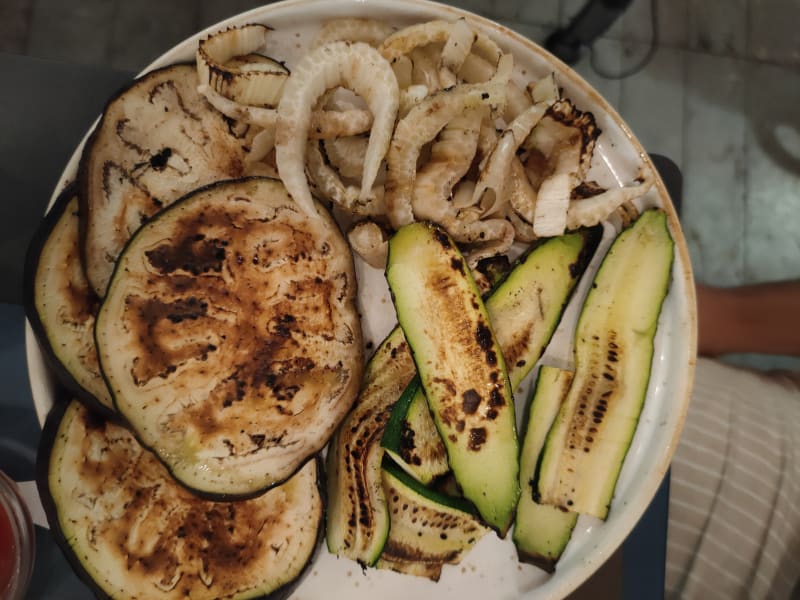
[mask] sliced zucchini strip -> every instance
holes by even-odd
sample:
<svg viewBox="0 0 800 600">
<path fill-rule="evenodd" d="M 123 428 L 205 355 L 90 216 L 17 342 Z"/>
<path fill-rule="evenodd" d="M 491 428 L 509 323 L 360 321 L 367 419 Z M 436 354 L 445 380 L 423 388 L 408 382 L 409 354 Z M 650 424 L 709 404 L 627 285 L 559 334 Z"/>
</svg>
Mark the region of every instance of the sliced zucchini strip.
<svg viewBox="0 0 800 600">
<path fill-rule="evenodd" d="M 329 444 L 327 456 L 328 491 L 329 505 L 327 516 L 327 545 L 330 552 L 338 556 L 346 557 L 368 566 L 373 565 L 380 555 L 389 532 L 389 515 L 381 478 L 381 465 L 384 453 L 379 442 L 393 406 L 414 375 L 414 363 L 401 329 L 397 326 L 385 339 L 374 353 L 367 365 L 361 390 L 352 410 L 346 417 Z"/>
<path fill-rule="evenodd" d="M 646 395 L 654 350 L 654 340 L 662 304 L 668 292 L 674 252 L 665 214 L 661 209 L 649 209 L 617 237 L 600 266 L 579 317 L 575 335 L 575 375 L 566 398 L 547 437 L 539 469 L 538 486 L 541 502 L 606 519 L 622 464 L 635 432 Z"/>
<path fill-rule="evenodd" d="M 485 302 L 488 315 L 505 358 L 512 387 L 516 388 L 527 376 L 538 360 L 556 328 L 572 292 L 594 253 L 601 237 L 601 229 L 594 228 L 579 231 L 541 242 L 519 259 L 512 269 L 489 295 Z M 399 402 L 395 405 L 383 443 L 387 451 L 404 470 L 425 484 L 447 471 L 446 452 L 429 412 L 424 392 L 420 389 L 408 403 Z"/>
<path fill-rule="evenodd" d="M 569 389 L 573 374 L 553 367 L 541 366 L 529 411 L 520 460 L 520 480 L 522 491 L 518 505 L 512 537 L 521 561 L 534 564 L 549 572 L 553 571 L 570 538 L 578 517 L 577 513 L 549 505 L 540 504 L 533 499 L 539 493 L 533 487 L 537 462 L 548 432 Z"/>
<path fill-rule="evenodd" d="M 74 185 L 69 185 L 59 196 L 41 224 L 28 250 L 25 268 L 25 296 L 26 314 L 49 365 L 62 385 L 79 399 L 97 410 L 113 412 L 114 408 L 110 393 L 100 373 L 93 333 L 96 314 L 100 303 L 87 281 L 80 259 L 78 202 Z"/>
<path fill-rule="evenodd" d="M 419 222 L 402 227 L 391 239 L 386 274 L 400 323 L 410 347 L 435 422 L 447 450 L 448 461 L 465 497 L 475 504 L 483 519 L 503 536 L 510 525 L 519 493 L 517 440 L 513 397 L 501 350 L 492 331 L 486 309 L 465 261 L 455 244 L 443 229 L 434 224 Z"/>
<path fill-rule="evenodd" d="M 355 304 L 356 283 L 350 251 L 331 215 L 321 207 L 319 220 L 307 220 L 279 181 L 262 177 L 221 182 L 195 191 L 156 216 L 137 232 L 121 255 L 97 319 L 95 331 L 100 363 L 118 408 L 144 445 L 154 450 L 178 480 L 194 490 L 215 496 L 249 496 L 282 482 L 324 446 L 353 403 L 361 380 L 363 358 L 360 325 Z"/>
<path fill-rule="evenodd" d="M 479 521 L 473 506 L 461 498 L 447 496 L 425 487 L 411 477 L 390 460 L 385 460 L 382 473 L 385 492 L 387 498 L 391 524 L 389 535 L 377 566 L 407 574 L 421 576 L 438 581 L 444 564 L 458 564 L 462 556 L 490 530 Z"/>
<path fill-rule="evenodd" d="M 312 559 L 319 542 L 324 508 L 319 482 L 317 460 L 311 459 L 287 482 L 254 499 L 234 503 L 205 501 L 175 482 L 163 465 L 137 442 L 129 430 L 100 418 L 77 402 L 57 406 L 49 418 L 40 445 L 38 486 L 52 532 L 74 569 L 99 595 L 122 599 L 147 598 L 237 598 L 286 597 Z"/>
</svg>

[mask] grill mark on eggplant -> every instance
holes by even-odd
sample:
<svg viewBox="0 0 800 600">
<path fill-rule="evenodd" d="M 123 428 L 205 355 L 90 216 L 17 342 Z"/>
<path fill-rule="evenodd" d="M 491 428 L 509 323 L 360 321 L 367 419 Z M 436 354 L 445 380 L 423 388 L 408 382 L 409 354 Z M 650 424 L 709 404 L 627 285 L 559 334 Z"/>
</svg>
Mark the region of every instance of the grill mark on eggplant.
<svg viewBox="0 0 800 600">
<path fill-rule="evenodd" d="M 204 500 L 178 485 L 152 454 L 143 450 L 127 430 L 97 417 L 91 411 L 72 405 L 65 414 L 61 435 L 66 443 L 61 455 L 76 471 L 77 477 L 57 480 L 63 491 L 55 494 L 59 512 L 71 511 L 70 527 L 86 527 L 94 552 L 103 552 L 105 563 L 118 571 L 122 582 L 131 581 L 144 587 L 130 589 L 132 594 L 148 595 L 144 590 L 156 587 L 163 591 L 188 596 L 204 593 L 227 597 L 246 591 L 252 586 L 254 569 L 261 575 L 269 573 L 269 566 L 281 564 L 293 570 L 295 577 L 313 551 L 322 513 L 322 503 L 312 470 L 264 496 L 235 503 Z M 305 554 L 288 563 L 289 553 L 302 551 L 297 539 L 306 546 Z M 303 513 L 295 508 L 300 500 L 308 502 Z M 284 576 L 284 572 L 274 572 L 275 579 Z"/>
</svg>

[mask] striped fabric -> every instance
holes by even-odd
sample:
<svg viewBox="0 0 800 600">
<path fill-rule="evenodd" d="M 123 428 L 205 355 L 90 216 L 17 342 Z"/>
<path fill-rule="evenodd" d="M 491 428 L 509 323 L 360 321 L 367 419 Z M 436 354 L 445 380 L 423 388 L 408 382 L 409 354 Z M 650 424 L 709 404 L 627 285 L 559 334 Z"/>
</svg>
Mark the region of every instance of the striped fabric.
<svg viewBox="0 0 800 600">
<path fill-rule="evenodd" d="M 780 600 L 791 598 L 793 589 L 800 579 L 800 388 L 711 360 L 698 359 L 695 386 L 683 434 L 672 465 L 666 569 L 666 598 L 724 600 L 743 598 Z"/>
</svg>

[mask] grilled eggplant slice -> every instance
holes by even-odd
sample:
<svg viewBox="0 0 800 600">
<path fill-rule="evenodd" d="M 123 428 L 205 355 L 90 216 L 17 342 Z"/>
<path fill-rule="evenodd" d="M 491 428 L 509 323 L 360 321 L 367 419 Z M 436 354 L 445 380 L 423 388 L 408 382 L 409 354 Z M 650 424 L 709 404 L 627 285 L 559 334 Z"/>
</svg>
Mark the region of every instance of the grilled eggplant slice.
<svg viewBox="0 0 800 600">
<path fill-rule="evenodd" d="M 674 253 L 665 213 L 659 209 L 649 209 L 617 237 L 600 266 L 579 317 L 575 334 L 575 374 L 560 410 L 547 436 L 539 466 L 537 487 L 541 502 L 606 519 L 622 464 L 636 429 L 649 381 L 659 314 L 669 286 Z"/>
<path fill-rule="evenodd" d="M 156 213 L 190 191 L 215 181 L 251 175 L 267 174 L 265 165 L 244 161 L 255 134 L 254 129 L 236 124 L 211 107 L 197 91 L 197 73 L 194 64 L 180 64 L 152 71 L 134 82 L 108 103 L 101 119 L 85 147 L 79 169 L 78 180 L 81 203 L 83 256 L 87 277 L 96 294 L 103 297 L 116 260 L 125 243 L 140 226 Z"/>
<path fill-rule="evenodd" d="M 381 466 L 384 454 L 380 440 L 393 406 L 414 375 L 415 369 L 409 348 L 401 329 L 397 326 L 385 339 L 372 356 L 366 368 L 362 388 L 352 410 L 346 417 L 332 439 L 327 452 L 328 478 L 327 547 L 332 554 L 353 559 L 366 566 L 371 566 L 378 560 L 389 532 L 389 514 L 381 477 Z"/>
<path fill-rule="evenodd" d="M 448 496 L 423 486 L 389 459 L 385 459 L 383 467 L 383 482 L 388 504 L 391 524 L 388 538 L 376 567 L 424 577 L 438 581 L 444 564 L 459 564 L 462 555 L 490 530 L 480 522 L 473 506 L 462 498 Z"/>
<path fill-rule="evenodd" d="M 485 306 L 463 257 L 450 237 L 438 225 L 419 222 L 402 227 L 390 240 L 386 274 L 400 323 L 410 347 L 437 428 L 446 447 L 449 463 L 465 497 L 475 504 L 485 522 L 503 537 L 511 523 L 519 494 L 518 469 L 518 450 L 513 396 L 500 347 L 491 328 Z"/>
<path fill-rule="evenodd" d="M 214 502 L 199 498 L 175 482 L 155 456 L 140 446 L 129 430 L 99 417 L 77 402 L 57 404 L 50 415 L 40 444 L 38 486 L 52 531 L 72 566 L 99 597 L 128 598 L 286 598 L 313 557 L 320 538 L 324 508 L 318 476 L 318 461 L 312 458 L 290 480 L 255 499 L 237 502 Z"/>
<path fill-rule="evenodd" d="M 361 331 L 355 303 L 356 287 L 352 256 L 336 223 L 321 206 L 319 219 L 306 219 L 279 181 L 261 177 L 221 182 L 193 192 L 160 213 L 139 230 L 122 252 L 94 327 L 100 363 L 116 405 L 144 445 L 154 450 L 178 480 L 192 489 L 214 496 L 232 497 L 253 495 L 283 481 L 323 447 L 348 411 L 358 391 L 363 368 Z"/>
<path fill-rule="evenodd" d="M 95 409 L 109 413 L 114 411 L 110 393 L 100 373 L 93 333 L 99 301 L 86 280 L 80 258 L 78 201 L 73 184 L 64 189 L 40 225 L 29 248 L 26 258 L 24 287 L 26 314 L 49 366 L 63 386 L 79 399 Z"/>
</svg>

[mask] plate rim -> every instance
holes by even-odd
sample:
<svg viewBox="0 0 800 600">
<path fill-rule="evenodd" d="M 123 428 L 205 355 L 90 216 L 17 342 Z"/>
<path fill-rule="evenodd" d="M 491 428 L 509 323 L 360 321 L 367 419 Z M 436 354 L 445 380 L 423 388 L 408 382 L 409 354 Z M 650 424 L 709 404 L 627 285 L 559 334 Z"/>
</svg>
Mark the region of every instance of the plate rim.
<svg viewBox="0 0 800 600">
<path fill-rule="evenodd" d="M 271 14 L 321 7 L 347 14 L 361 15 L 372 7 L 377 7 L 392 13 L 407 15 L 414 13 L 438 13 L 438 19 L 450 15 L 454 18 L 466 17 L 483 29 L 491 31 L 492 37 L 503 45 L 512 42 L 554 66 L 559 80 L 567 79 L 571 87 L 577 88 L 617 126 L 640 159 L 654 174 L 654 188 L 667 215 L 668 224 L 675 243 L 676 260 L 673 269 L 673 289 L 680 288 L 687 313 L 680 315 L 681 327 L 688 336 L 684 341 L 686 363 L 675 367 L 684 369 L 682 389 L 677 393 L 675 423 L 668 442 L 656 457 L 654 467 L 637 486 L 630 500 L 635 506 L 628 506 L 622 517 L 615 518 L 613 530 L 605 547 L 595 547 L 592 560 L 584 561 L 570 571 L 572 577 L 558 577 L 558 570 L 541 585 L 524 594 L 525 598 L 563 597 L 587 580 L 621 545 L 644 513 L 666 474 L 684 426 L 690 400 L 695 371 L 697 342 L 697 320 L 694 281 L 688 247 L 675 209 L 665 185 L 648 154 L 633 132 L 614 107 L 592 86 L 574 70 L 533 41 L 503 24 L 468 10 L 429 0 L 406 0 L 401 3 L 390 0 L 283 0 L 237 14 L 202 29 L 165 51 L 138 73 L 136 77 L 174 61 L 172 57 L 196 46 L 198 40 L 223 28 L 253 20 L 263 22 L 269 20 Z M 53 405 L 55 385 L 52 375 L 47 368 L 31 326 L 26 316 L 25 325 L 25 349 L 27 370 L 34 405 L 40 424 L 44 422 L 48 410 Z M 46 210 L 50 210 L 56 197 L 75 175 L 83 147 L 100 119 L 99 114 L 89 127 L 61 172 Z M 677 275 L 682 279 L 676 287 L 674 279 Z"/>
</svg>

